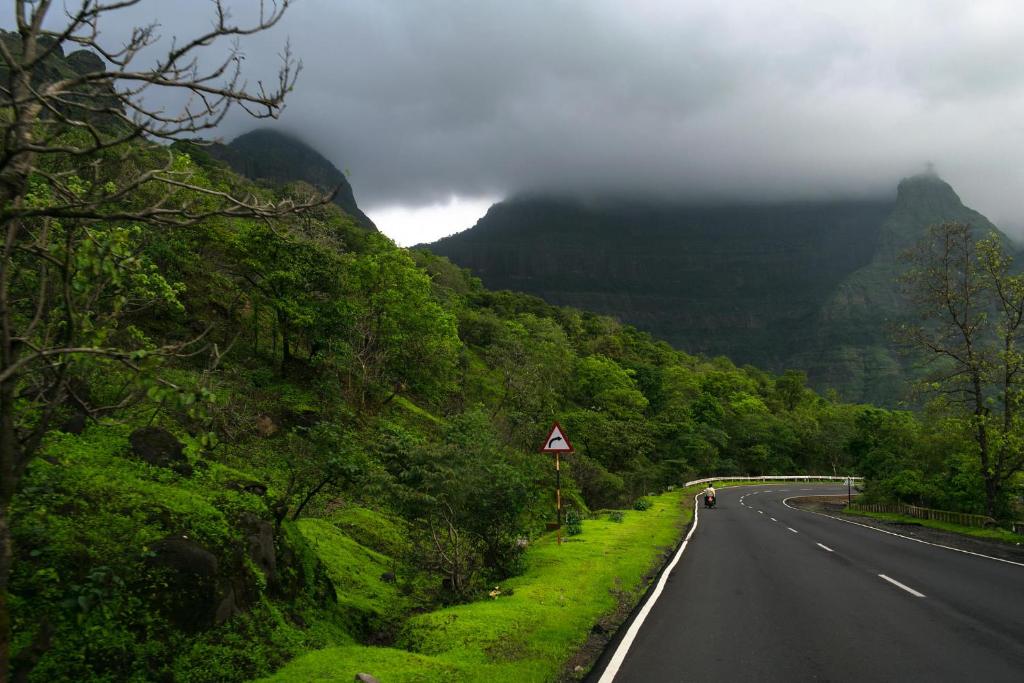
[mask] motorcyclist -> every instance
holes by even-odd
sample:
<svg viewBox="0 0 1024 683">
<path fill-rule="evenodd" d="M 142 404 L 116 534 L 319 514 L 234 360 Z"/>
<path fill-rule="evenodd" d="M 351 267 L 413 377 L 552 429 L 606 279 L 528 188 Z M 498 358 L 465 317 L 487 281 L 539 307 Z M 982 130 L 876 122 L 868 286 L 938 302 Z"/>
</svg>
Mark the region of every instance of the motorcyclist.
<svg viewBox="0 0 1024 683">
<path fill-rule="evenodd" d="M 709 502 L 714 503 L 716 498 L 716 492 L 712 484 L 709 484 L 707 488 L 703 491 L 703 495 L 705 499 L 705 502 Z"/>
</svg>

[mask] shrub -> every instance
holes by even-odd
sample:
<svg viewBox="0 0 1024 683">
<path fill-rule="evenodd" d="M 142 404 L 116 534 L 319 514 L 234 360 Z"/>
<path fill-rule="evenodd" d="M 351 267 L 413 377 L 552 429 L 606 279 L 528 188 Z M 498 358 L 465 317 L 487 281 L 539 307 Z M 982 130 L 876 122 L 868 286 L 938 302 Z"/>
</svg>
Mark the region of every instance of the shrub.
<svg viewBox="0 0 1024 683">
<path fill-rule="evenodd" d="M 649 499 L 645 497 L 641 497 L 636 500 L 633 505 L 633 508 L 638 511 L 644 511 L 652 507 L 652 503 Z"/>
<path fill-rule="evenodd" d="M 624 519 L 624 512 L 616 510 L 609 512 L 608 519 L 613 522 L 618 523 L 622 523 Z"/>
<path fill-rule="evenodd" d="M 576 508 L 570 508 L 566 510 L 565 521 L 565 528 L 566 534 L 572 536 L 582 534 L 582 515 Z"/>
</svg>

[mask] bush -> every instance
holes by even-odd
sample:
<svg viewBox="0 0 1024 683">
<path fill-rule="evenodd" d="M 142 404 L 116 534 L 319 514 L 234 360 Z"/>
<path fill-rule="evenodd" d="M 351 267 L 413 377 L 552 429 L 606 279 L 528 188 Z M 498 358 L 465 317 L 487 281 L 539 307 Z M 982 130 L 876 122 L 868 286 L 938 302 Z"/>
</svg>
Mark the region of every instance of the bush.
<svg viewBox="0 0 1024 683">
<path fill-rule="evenodd" d="M 566 510 L 565 521 L 565 530 L 567 535 L 574 536 L 582 533 L 582 516 L 579 511 L 574 508 L 570 508 Z"/>
<path fill-rule="evenodd" d="M 624 512 L 616 510 L 609 512 L 608 519 L 613 522 L 618 523 L 622 523 L 624 519 Z"/>
<path fill-rule="evenodd" d="M 645 497 L 641 497 L 636 500 L 633 505 L 633 508 L 638 511 L 644 511 L 652 507 L 652 503 L 649 499 Z"/>
</svg>

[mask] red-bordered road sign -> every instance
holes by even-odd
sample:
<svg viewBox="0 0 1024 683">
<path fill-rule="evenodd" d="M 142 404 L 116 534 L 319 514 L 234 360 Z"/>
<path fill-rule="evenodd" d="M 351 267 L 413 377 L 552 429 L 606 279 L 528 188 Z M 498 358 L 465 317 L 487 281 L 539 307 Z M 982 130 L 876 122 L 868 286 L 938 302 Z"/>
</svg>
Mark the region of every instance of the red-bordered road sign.
<svg viewBox="0 0 1024 683">
<path fill-rule="evenodd" d="M 557 421 L 555 421 L 544 443 L 540 448 L 540 452 L 549 453 L 568 453 L 575 452 L 567 437 Z"/>
</svg>

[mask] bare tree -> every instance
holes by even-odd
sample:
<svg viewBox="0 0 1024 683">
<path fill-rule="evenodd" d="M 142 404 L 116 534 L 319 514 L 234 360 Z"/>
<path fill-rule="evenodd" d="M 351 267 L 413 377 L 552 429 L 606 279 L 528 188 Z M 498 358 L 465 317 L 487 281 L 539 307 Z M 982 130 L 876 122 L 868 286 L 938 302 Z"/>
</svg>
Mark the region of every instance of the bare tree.
<svg viewBox="0 0 1024 683">
<path fill-rule="evenodd" d="M 90 415 L 100 410 L 75 381 L 76 370 L 98 361 L 119 363 L 133 372 L 162 357 L 194 353 L 202 336 L 166 345 L 138 344 L 117 323 L 145 306 L 178 306 L 174 289 L 140 257 L 133 235 L 145 225 L 188 225 L 216 216 L 278 217 L 317 204 L 264 203 L 190 182 L 191 172 L 166 143 L 214 129 L 235 105 L 257 118 L 277 117 L 300 69 L 286 44 L 273 84 L 249 83 L 242 78 L 240 38 L 274 27 L 292 0 L 260 1 L 258 17 L 249 25 L 237 25 L 223 0 L 212 0 L 209 30 L 163 44 L 156 24 L 135 27 L 122 43 L 112 44 L 101 38 L 100 26 L 110 14 L 142 4 L 141 0 L 81 0 L 53 9 L 51 0 L 14 0 L 15 32 L 0 34 L 0 237 L 3 241 L 0 256 L 0 683 L 9 679 L 11 636 L 6 592 L 11 567 L 10 506 L 18 484 L 48 431 L 68 404 Z M 160 91 L 181 92 L 183 105 L 173 112 L 152 104 Z M 224 40 L 231 42 L 223 58 L 210 59 L 211 45 Z M 153 276 L 147 289 L 133 284 L 133 275 L 144 271 Z"/>
<path fill-rule="evenodd" d="M 908 256 L 909 269 L 903 280 L 919 321 L 902 327 L 901 336 L 911 347 L 923 353 L 928 372 L 921 386 L 926 392 L 941 396 L 963 419 L 974 439 L 981 476 L 984 484 L 986 513 L 994 516 L 1008 480 L 1024 469 L 1023 426 L 1019 412 L 1024 392 L 1024 359 L 1018 347 L 1024 328 L 1024 276 L 1011 273 L 1011 260 L 997 234 L 976 242 L 970 226 L 960 223 L 936 225 Z"/>
</svg>

